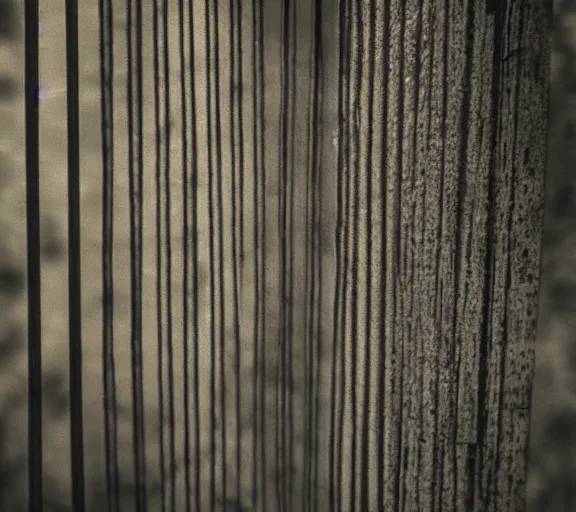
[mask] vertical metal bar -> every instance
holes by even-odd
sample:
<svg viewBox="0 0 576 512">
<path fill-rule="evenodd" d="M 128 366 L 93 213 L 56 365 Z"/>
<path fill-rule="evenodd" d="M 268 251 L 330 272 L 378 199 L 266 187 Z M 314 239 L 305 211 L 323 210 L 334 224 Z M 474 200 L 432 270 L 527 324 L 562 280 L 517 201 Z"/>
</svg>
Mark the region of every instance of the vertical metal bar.
<svg viewBox="0 0 576 512">
<path fill-rule="evenodd" d="M 42 393 L 41 382 L 42 378 L 41 357 L 41 294 L 40 271 L 40 214 L 39 181 L 39 100 L 38 96 L 39 86 L 39 13 L 38 0 L 25 0 L 25 109 L 26 131 L 26 190 L 27 224 L 27 265 L 28 299 L 28 399 L 29 406 L 28 421 L 29 507 L 30 512 L 41 512 L 43 505 L 42 472 Z"/>
<path fill-rule="evenodd" d="M 114 283 L 113 260 L 114 220 L 114 148 L 113 99 L 113 23 L 112 0 L 99 0 L 101 80 L 101 113 L 103 180 L 103 240 L 102 257 L 103 279 L 103 394 L 106 464 L 107 500 L 108 512 L 119 512 L 119 482 L 116 387 L 114 349 Z"/>
<path fill-rule="evenodd" d="M 131 376 L 133 409 L 132 414 L 132 425 L 134 438 L 133 451 L 136 494 L 136 511 L 145 512 L 147 507 L 146 498 L 147 491 L 146 476 L 146 465 L 143 386 L 142 335 L 142 312 L 143 208 L 142 196 L 143 192 L 142 133 L 141 108 L 142 108 L 140 80 L 140 42 L 136 41 L 136 53 L 134 49 L 134 32 L 139 40 L 138 24 L 140 25 L 140 5 L 137 1 L 134 9 L 133 0 L 128 0 L 126 4 L 127 28 L 126 26 L 128 71 L 127 82 L 127 106 L 129 143 L 128 148 L 129 197 L 130 211 L 131 314 Z M 136 59 L 137 83 L 134 87 L 134 63 Z M 136 125 L 134 108 L 135 104 L 139 110 Z M 136 134 L 137 141 L 133 140 Z"/>
<path fill-rule="evenodd" d="M 67 124 L 68 156 L 68 227 L 69 249 L 69 340 L 70 362 L 70 417 L 71 439 L 72 490 L 73 509 L 79 512 L 85 510 L 82 407 L 82 374 L 81 283 L 80 240 L 80 165 L 79 142 L 79 90 L 78 39 L 78 9 L 77 0 L 66 0 L 66 58 L 67 80 Z"/>
<path fill-rule="evenodd" d="M 188 21 L 190 33 L 189 45 L 190 73 L 190 89 L 191 163 L 192 170 L 191 179 L 191 244 L 193 251 L 191 260 L 192 266 L 192 351 L 193 363 L 192 374 L 193 416 L 194 440 L 195 444 L 194 485 L 194 500 L 195 510 L 199 510 L 201 501 L 200 466 L 200 448 L 201 444 L 200 429 L 199 396 L 199 302 L 199 286 L 198 271 L 199 267 L 198 254 L 198 143 L 196 97 L 195 55 L 194 32 L 194 0 L 188 0 Z"/>
<path fill-rule="evenodd" d="M 190 512 L 192 493 L 190 467 L 190 385 L 189 351 L 190 339 L 189 333 L 190 305 L 190 231 L 189 212 L 190 176 L 188 130 L 188 118 L 186 76 L 186 65 L 185 44 L 186 40 L 185 27 L 185 7 L 184 0 L 178 0 L 179 26 L 180 89 L 182 106 L 181 111 L 182 135 L 182 166 L 183 226 L 182 237 L 183 273 L 183 290 L 182 294 L 183 328 L 183 389 L 184 437 L 184 477 L 185 499 L 185 511 Z M 193 38 L 191 29 L 188 37 Z"/>
</svg>

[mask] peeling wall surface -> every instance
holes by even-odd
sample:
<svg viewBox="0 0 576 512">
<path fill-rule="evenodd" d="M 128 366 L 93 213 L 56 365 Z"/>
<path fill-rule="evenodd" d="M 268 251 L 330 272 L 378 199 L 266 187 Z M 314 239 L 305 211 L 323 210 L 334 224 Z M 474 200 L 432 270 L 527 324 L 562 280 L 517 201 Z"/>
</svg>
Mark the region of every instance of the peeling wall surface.
<svg viewBox="0 0 576 512">
<path fill-rule="evenodd" d="M 544 2 L 526 0 L 519 31 L 517 2 L 510 2 L 506 58 L 497 76 L 518 87 L 501 93 L 498 113 L 491 109 L 493 62 L 487 56 L 499 23 L 483 2 L 389 2 L 369 18 L 370 2 L 355 2 L 347 22 L 356 47 L 343 61 L 337 50 L 339 15 L 335 1 L 278 0 L 214 2 L 142 1 L 141 20 L 133 2 L 79 0 L 83 423 L 87 511 L 160 510 L 296 511 L 373 510 L 503 512 L 517 510 L 525 491 L 529 511 L 564 511 L 576 508 L 576 162 L 576 1 L 555 0 L 544 230 L 537 335 L 535 327 L 540 251 L 536 233 L 540 231 L 545 129 L 538 122 L 546 77 L 538 51 L 545 38 L 537 18 Z M 68 308 L 66 53 L 64 0 L 40 1 L 40 147 L 43 433 L 43 502 L 46 511 L 72 511 L 71 485 Z M 27 426 L 28 422 L 23 0 L 0 1 L 0 512 L 28 510 Z M 106 111 L 113 123 L 102 136 L 101 54 L 109 66 Z M 99 5 L 114 41 L 101 52 L 100 33 Z M 527 487 L 523 480 L 528 423 L 531 427 Z M 501 139 L 497 150 L 489 134 L 492 127 Z M 338 66 L 346 66 L 348 77 L 338 82 Z M 515 56 L 514 44 L 533 49 Z M 535 366 L 535 383 L 530 404 L 530 377 Z M 134 372 L 134 345 L 142 366 Z M 491 296 L 491 310 L 484 307 L 484 292 Z M 502 123 L 498 128 L 488 122 L 495 114 Z M 104 162 L 102 147 L 114 145 Z M 475 40 L 465 37 L 473 25 Z"/>
</svg>

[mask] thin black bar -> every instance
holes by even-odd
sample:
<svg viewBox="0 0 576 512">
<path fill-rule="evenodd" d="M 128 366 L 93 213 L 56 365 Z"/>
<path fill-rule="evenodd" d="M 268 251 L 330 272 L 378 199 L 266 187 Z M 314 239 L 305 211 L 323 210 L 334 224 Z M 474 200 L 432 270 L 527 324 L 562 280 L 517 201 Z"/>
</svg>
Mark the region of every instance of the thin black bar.
<svg viewBox="0 0 576 512">
<path fill-rule="evenodd" d="M 67 80 L 67 125 L 68 157 L 68 228 L 69 250 L 69 300 L 70 408 L 72 489 L 73 510 L 80 512 L 85 510 L 82 397 L 82 333 L 81 310 L 81 265 L 80 242 L 80 158 L 79 125 L 79 75 L 78 52 L 78 9 L 77 0 L 66 0 L 66 58 Z"/>
<path fill-rule="evenodd" d="M 132 428 L 134 437 L 133 450 L 133 458 L 135 481 L 135 507 L 138 512 L 147 512 L 147 485 L 144 413 L 142 340 L 142 325 L 143 239 L 143 130 L 142 117 L 143 113 L 142 92 L 142 48 L 141 44 L 142 10 L 141 0 L 129 0 L 126 4 L 126 15 L 127 57 L 129 69 L 126 87 L 128 126 L 128 166 L 130 217 L 130 270 L 131 292 L 131 361 L 132 411 Z M 136 88 L 134 84 L 134 67 L 136 67 Z M 134 32 L 136 32 L 136 45 L 134 45 Z M 135 105 L 138 115 L 135 121 Z"/>
<path fill-rule="evenodd" d="M 191 139 L 191 218 L 191 241 L 193 252 L 191 260 L 192 266 L 192 351 L 193 363 L 192 374 L 193 415 L 194 441 L 196 448 L 195 452 L 194 477 L 194 500 L 195 510 L 200 510 L 201 496 L 200 471 L 200 451 L 201 441 L 199 403 L 199 286 L 198 271 L 199 267 L 198 250 L 198 148 L 196 96 L 195 57 L 194 30 L 194 0 L 188 0 L 188 21 L 190 34 L 189 43 L 189 60 L 190 96 L 191 100 L 190 109 Z"/>
<path fill-rule="evenodd" d="M 39 54 L 39 13 L 38 0 L 25 0 L 25 73 L 26 193 L 27 237 L 28 326 L 28 465 L 29 487 L 29 512 L 41 512 L 43 508 L 42 465 L 42 376 L 41 353 L 41 293 L 40 270 L 40 208 L 39 185 Z"/>
<path fill-rule="evenodd" d="M 174 377 L 173 309 L 172 304 L 172 242 L 171 213 L 172 209 L 171 190 L 171 117 L 170 90 L 171 70 L 169 40 L 169 0 L 163 0 L 163 24 L 162 33 L 164 86 L 164 122 L 165 138 L 164 150 L 165 166 L 164 170 L 165 208 L 165 249 L 166 309 L 166 339 L 168 379 L 168 399 L 170 482 L 170 512 L 176 512 L 176 459 L 175 426 Z"/>
<path fill-rule="evenodd" d="M 187 91 L 186 77 L 185 30 L 185 7 L 184 0 L 179 0 L 178 5 L 179 21 L 178 19 L 180 78 L 180 90 L 182 106 L 181 111 L 182 135 L 182 174 L 183 220 L 182 243 L 183 267 L 183 290 L 182 294 L 183 328 L 183 380 L 184 444 L 184 458 L 185 512 L 191 512 L 191 503 L 192 493 L 191 478 L 190 419 L 190 399 L 189 338 L 190 274 L 190 253 L 189 192 L 190 171 L 189 158 L 188 124 Z M 191 28 L 189 38 L 193 37 Z"/>
<path fill-rule="evenodd" d="M 119 482 L 117 414 L 116 383 L 114 349 L 114 278 L 113 265 L 114 211 L 114 93 L 113 82 L 114 70 L 113 47 L 113 21 L 112 0 L 99 0 L 101 97 L 101 120 L 103 183 L 102 265 L 103 307 L 103 344 L 102 348 L 103 362 L 103 393 L 107 500 L 108 512 L 120 512 L 119 496 Z"/>
</svg>

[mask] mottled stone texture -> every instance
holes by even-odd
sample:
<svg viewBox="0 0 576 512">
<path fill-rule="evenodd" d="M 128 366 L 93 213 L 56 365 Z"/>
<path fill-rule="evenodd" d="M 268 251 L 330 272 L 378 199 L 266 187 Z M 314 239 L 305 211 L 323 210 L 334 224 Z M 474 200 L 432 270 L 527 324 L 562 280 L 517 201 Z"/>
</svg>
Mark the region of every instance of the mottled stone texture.
<svg viewBox="0 0 576 512">
<path fill-rule="evenodd" d="M 523 511 L 524 507 L 531 391 L 534 363 L 545 169 L 551 4 L 539 1 L 495 2 L 343 2 L 342 111 L 338 184 L 336 342 L 335 459 L 336 510 Z"/>
</svg>

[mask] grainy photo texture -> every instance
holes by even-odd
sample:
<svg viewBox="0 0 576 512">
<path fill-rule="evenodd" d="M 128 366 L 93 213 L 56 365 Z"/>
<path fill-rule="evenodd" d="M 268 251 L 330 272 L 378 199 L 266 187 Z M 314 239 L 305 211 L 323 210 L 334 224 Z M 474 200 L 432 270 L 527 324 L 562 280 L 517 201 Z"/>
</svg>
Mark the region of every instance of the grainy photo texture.
<svg viewBox="0 0 576 512">
<path fill-rule="evenodd" d="M 317 0 L 0 0 L 0 510 L 5 511 L 350 511 L 469 511 L 569 510 L 575 506 L 574 374 L 571 296 L 574 270 L 572 83 L 574 79 L 573 4 L 547 1 Z"/>
</svg>

